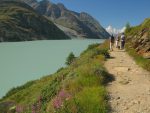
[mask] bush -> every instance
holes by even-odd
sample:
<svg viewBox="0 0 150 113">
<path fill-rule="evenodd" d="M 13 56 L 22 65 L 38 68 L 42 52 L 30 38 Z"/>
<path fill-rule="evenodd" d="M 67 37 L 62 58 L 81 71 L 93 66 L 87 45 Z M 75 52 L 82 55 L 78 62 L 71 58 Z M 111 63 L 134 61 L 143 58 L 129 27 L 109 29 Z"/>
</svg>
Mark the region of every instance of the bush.
<svg viewBox="0 0 150 113">
<path fill-rule="evenodd" d="M 66 65 L 70 65 L 75 59 L 76 58 L 74 54 L 73 53 L 72 51 L 68 56 L 66 60 Z"/>
</svg>

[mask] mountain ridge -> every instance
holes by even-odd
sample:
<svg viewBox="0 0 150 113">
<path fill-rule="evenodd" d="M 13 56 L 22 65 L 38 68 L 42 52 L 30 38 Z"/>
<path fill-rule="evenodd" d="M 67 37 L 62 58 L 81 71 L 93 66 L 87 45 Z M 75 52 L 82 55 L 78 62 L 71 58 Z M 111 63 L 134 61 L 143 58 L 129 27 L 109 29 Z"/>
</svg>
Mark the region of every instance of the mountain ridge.
<svg viewBox="0 0 150 113">
<path fill-rule="evenodd" d="M 108 38 L 109 36 L 109 35 L 105 29 L 99 24 L 99 22 L 90 15 L 84 12 L 78 13 L 74 11 L 72 11 L 68 9 L 61 3 L 54 4 L 48 0 L 43 0 L 39 2 L 35 0 L 21 0 L 24 2 L 30 5 L 31 6 L 38 12 L 42 15 L 46 16 L 55 23 L 60 25 L 71 29 L 77 31 L 78 35 L 79 35 L 84 38 L 94 38 L 98 39 L 102 38 Z"/>
</svg>

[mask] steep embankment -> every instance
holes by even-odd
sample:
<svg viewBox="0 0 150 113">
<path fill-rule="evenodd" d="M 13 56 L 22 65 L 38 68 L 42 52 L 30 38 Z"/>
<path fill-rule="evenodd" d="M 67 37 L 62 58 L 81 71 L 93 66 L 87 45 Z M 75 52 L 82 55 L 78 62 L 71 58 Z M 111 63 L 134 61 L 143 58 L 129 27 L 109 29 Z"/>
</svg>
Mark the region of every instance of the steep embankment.
<svg viewBox="0 0 150 113">
<path fill-rule="evenodd" d="M 107 48 L 106 50 L 106 45 L 104 44 L 100 46 L 96 44 L 97 45 L 92 45 L 77 58 L 71 57 L 69 57 L 69 63 L 70 65 L 65 68 L 62 68 L 58 70 L 55 74 L 44 77 L 39 80 L 32 81 L 20 87 L 15 88 L 9 91 L 6 95 L 0 102 L 0 112 L 5 113 L 6 111 L 10 111 L 13 113 L 18 110 L 19 112 L 20 113 L 31 112 L 46 113 L 46 112 L 51 113 L 57 112 L 58 113 L 78 113 L 76 112 L 85 113 L 107 113 L 108 111 L 108 107 L 106 99 L 106 93 L 105 89 L 104 84 L 111 80 L 111 76 L 107 73 L 103 67 L 104 60 L 105 60 L 108 55 Z"/>
<path fill-rule="evenodd" d="M 72 11 L 68 9 L 62 4 L 61 3 L 55 4 L 51 2 L 48 0 L 43 0 L 39 2 L 38 2 L 35 0 L 22 0 L 31 6 L 38 12 L 43 15 L 44 15 L 54 22 L 58 25 L 60 25 L 68 28 L 73 30 L 77 32 L 77 35 L 73 32 L 70 30 L 66 32 L 66 30 L 62 29 L 65 32 L 70 36 L 83 38 L 100 39 L 100 38 L 105 39 L 103 38 L 107 39 L 109 36 L 109 35 L 105 29 L 101 26 L 97 20 L 90 15 L 84 12 L 79 13 Z"/>
<path fill-rule="evenodd" d="M 127 42 L 126 47 L 127 51 L 130 55 L 134 57 L 135 61 L 144 68 L 148 70 L 149 72 L 150 70 L 150 19 L 148 18 L 149 19 L 145 19 L 145 21 L 141 24 L 138 26 L 133 27 L 129 28 L 126 30 Z"/>
<path fill-rule="evenodd" d="M 51 39 L 68 39 L 70 38 L 66 35 L 50 21 L 44 17 L 40 15 L 29 6 L 27 4 L 11 0 L 1 0 L 0 3 L 0 42 L 13 41 L 24 41 L 39 40 L 46 39 L 50 40 Z"/>
</svg>

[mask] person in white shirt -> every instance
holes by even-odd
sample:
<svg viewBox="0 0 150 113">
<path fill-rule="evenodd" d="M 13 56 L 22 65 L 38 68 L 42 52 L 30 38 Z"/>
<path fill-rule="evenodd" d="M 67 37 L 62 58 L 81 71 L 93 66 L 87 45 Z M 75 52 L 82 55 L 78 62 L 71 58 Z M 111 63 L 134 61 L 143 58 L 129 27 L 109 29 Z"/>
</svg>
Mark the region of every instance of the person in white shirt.
<svg viewBox="0 0 150 113">
<path fill-rule="evenodd" d="M 121 38 L 121 48 L 119 49 L 124 49 L 125 43 L 125 35 L 126 34 L 122 33 Z"/>
<path fill-rule="evenodd" d="M 117 35 L 116 38 L 116 48 L 119 48 L 119 35 Z"/>
</svg>

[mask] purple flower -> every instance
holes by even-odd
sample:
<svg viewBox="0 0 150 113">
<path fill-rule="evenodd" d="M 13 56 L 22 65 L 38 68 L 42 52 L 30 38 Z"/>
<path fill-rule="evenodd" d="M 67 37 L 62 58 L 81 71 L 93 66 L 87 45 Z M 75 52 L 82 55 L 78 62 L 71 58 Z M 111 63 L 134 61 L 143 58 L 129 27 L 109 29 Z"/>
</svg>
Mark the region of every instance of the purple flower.
<svg viewBox="0 0 150 113">
<path fill-rule="evenodd" d="M 70 94 L 63 90 L 61 90 L 58 95 L 59 95 L 59 97 L 63 100 L 67 100 L 72 96 Z"/>
<path fill-rule="evenodd" d="M 36 109 L 35 105 L 32 105 L 32 106 L 31 110 L 32 108 L 32 113 L 36 113 Z"/>
<path fill-rule="evenodd" d="M 54 108 L 58 109 L 61 108 L 62 104 L 62 100 L 58 97 L 57 97 L 53 100 L 53 104 Z"/>
<path fill-rule="evenodd" d="M 40 96 L 39 95 L 38 99 L 36 107 L 37 107 L 37 111 L 40 112 L 42 103 L 42 97 Z"/>
<path fill-rule="evenodd" d="M 72 96 L 64 90 L 61 90 L 58 94 L 58 95 L 53 101 L 53 107 L 56 109 L 60 109 L 63 105 L 64 101 L 66 101 Z"/>
<path fill-rule="evenodd" d="M 17 105 L 16 108 L 16 113 L 22 113 L 23 111 L 23 106 L 19 105 Z"/>
</svg>

